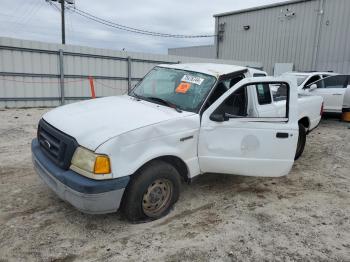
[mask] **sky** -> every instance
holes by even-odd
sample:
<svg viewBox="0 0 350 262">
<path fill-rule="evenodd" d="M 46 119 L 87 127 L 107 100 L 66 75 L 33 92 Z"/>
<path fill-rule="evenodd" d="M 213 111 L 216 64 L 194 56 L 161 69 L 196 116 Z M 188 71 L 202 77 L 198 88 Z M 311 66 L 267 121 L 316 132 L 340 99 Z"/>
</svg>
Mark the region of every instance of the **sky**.
<svg viewBox="0 0 350 262">
<path fill-rule="evenodd" d="M 150 31 L 165 33 L 192 35 L 205 34 L 214 35 L 214 14 L 242 9 L 284 1 L 282 0 L 179 0 L 174 1 L 158 0 L 131 0 L 127 1 L 107 0 L 75 0 L 75 6 L 81 10 L 88 12 L 98 17 L 128 26 Z M 166 54 L 168 48 L 187 46 L 213 44 L 214 38 L 196 39 L 180 39 L 153 37 L 135 34 L 114 29 L 87 19 L 78 15 L 72 11 L 67 11 L 66 16 L 66 43 L 68 44 L 119 50 Z M 0 36 L 56 43 L 61 43 L 61 27 L 60 12 L 44 0 L 0 0 Z"/>
</svg>

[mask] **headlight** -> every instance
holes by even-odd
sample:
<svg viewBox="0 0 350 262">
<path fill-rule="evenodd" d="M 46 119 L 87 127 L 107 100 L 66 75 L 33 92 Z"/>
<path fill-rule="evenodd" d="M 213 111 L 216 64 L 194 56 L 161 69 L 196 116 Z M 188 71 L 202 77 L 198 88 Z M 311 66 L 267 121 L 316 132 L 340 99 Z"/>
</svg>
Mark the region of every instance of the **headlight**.
<svg viewBox="0 0 350 262">
<path fill-rule="evenodd" d="M 96 179 L 95 175 L 105 175 L 111 173 L 111 167 L 109 157 L 105 155 L 100 155 L 81 147 L 78 147 L 75 152 L 72 159 L 71 164 L 71 169 L 83 175 Z"/>
</svg>

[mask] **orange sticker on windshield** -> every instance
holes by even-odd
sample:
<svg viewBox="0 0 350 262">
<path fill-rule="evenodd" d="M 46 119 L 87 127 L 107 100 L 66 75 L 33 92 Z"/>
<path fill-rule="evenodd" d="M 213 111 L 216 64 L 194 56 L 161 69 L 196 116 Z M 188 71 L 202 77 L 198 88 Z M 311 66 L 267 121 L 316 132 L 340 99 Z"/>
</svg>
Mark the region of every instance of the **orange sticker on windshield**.
<svg viewBox="0 0 350 262">
<path fill-rule="evenodd" d="M 188 93 L 186 92 L 190 89 L 191 85 L 190 83 L 181 82 L 177 88 L 176 88 L 175 92 L 178 93 Z"/>
</svg>

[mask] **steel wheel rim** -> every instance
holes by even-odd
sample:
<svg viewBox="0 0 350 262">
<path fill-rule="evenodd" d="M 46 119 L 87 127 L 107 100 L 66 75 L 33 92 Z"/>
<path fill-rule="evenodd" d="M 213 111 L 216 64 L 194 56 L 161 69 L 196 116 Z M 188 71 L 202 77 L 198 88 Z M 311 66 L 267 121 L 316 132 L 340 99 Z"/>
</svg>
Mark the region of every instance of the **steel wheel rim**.
<svg viewBox="0 0 350 262">
<path fill-rule="evenodd" d="M 147 189 L 143 196 L 142 203 L 142 207 L 143 211 L 147 216 L 152 217 L 157 217 L 167 209 L 170 203 L 171 198 L 173 190 L 173 185 L 170 180 L 161 178 L 163 179 L 158 179 L 151 183 Z"/>
</svg>

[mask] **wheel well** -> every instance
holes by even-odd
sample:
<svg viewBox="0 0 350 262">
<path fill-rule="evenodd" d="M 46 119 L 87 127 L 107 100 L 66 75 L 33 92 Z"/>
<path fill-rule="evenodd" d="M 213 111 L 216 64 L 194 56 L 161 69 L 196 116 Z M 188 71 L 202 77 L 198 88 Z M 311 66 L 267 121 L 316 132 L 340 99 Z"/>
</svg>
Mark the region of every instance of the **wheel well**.
<svg viewBox="0 0 350 262">
<path fill-rule="evenodd" d="M 306 128 L 308 129 L 310 126 L 310 122 L 308 118 L 306 117 L 305 117 L 299 120 L 300 125 L 301 124 Z"/>
<path fill-rule="evenodd" d="M 170 155 L 167 156 L 162 156 L 151 160 L 144 164 L 139 170 L 143 168 L 143 167 L 156 160 L 160 160 L 170 164 L 176 168 L 180 175 L 184 180 L 186 182 L 190 181 L 188 177 L 189 173 L 187 166 L 183 160 L 178 157 Z"/>
</svg>

